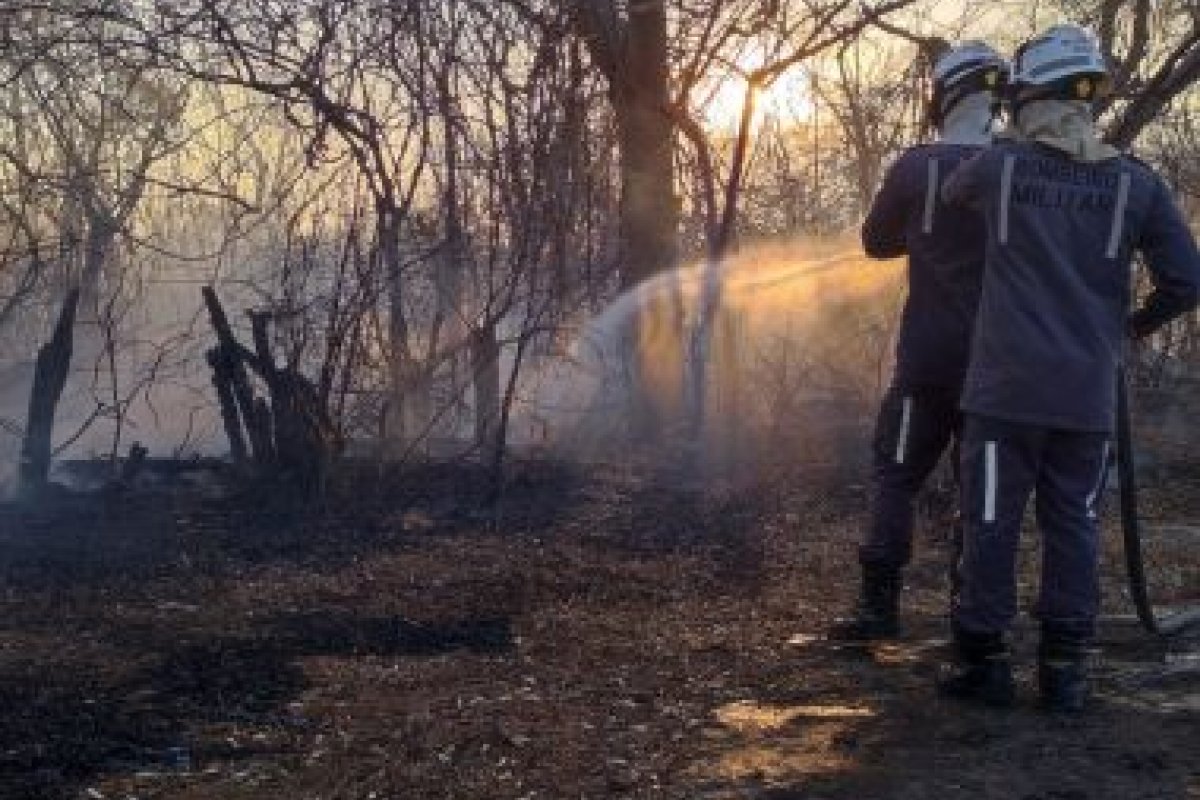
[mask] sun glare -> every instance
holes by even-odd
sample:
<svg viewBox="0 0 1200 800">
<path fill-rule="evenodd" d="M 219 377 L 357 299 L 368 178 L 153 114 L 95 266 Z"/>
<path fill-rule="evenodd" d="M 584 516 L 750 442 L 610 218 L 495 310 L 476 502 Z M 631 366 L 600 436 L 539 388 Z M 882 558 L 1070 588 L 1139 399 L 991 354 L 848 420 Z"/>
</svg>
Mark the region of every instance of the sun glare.
<svg viewBox="0 0 1200 800">
<path fill-rule="evenodd" d="M 759 91 L 755 99 L 753 125 L 756 130 L 765 120 L 770 119 L 786 125 L 797 123 L 811 116 L 813 109 L 811 94 L 806 77 L 798 68 L 786 72 L 765 88 Z M 739 126 L 745 100 L 746 82 L 739 76 L 730 75 L 706 92 L 700 92 L 701 101 L 700 114 L 706 128 L 713 132 L 734 134 Z"/>
</svg>

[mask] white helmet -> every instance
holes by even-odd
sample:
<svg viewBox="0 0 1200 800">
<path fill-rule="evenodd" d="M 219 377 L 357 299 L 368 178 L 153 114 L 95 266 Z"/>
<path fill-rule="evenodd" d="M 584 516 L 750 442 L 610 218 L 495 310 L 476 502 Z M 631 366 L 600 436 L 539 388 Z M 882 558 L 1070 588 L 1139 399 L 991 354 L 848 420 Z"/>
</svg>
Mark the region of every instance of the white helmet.
<svg viewBox="0 0 1200 800">
<path fill-rule="evenodd" d="M 972 40 L 951 48 L 938 58 L 933 68 L 933 79 L 936 85 L 950 88 L 972 75 L 996 69 L 1000 74 L 1008 74 L 1008 64 L 998 52 L 982 41 Z"/>
<path fill-rule="evenodd" d="M 1059 24 L 1022 45 L 1014 55 L 1012 82 L 1013 90 L 1019 93 L 1031 87 L 1044 87 L 1047 91 L 1043 94 L 1082 100 L 1094 100 L 1100 90 L 1108 85 L 1109 70 L 1097 38 L 1091 30 L 1075 24 Z"/>
<path fill-rule="evenodd" d="M 1008 79 L 1009 64 L 998 52 L 982 41 L 972 40 L 950 49 L 937 59 L 932 71 L 933 85 L 933 94 L 930 105 L 930 119 L 938 127 L 955 105 L 968 95 L 985 91 L 997 94 L 1002 90 Z"/>
</svg>

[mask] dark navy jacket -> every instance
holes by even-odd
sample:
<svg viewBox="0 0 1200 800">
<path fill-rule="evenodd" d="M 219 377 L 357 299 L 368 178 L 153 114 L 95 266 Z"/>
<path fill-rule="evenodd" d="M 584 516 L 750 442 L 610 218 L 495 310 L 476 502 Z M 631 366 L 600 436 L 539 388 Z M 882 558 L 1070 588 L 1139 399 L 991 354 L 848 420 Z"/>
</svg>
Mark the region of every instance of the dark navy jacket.
<svg viewBox="0 0 1200 800">
<path fill-rule="evenodd" d="M 939 143 L 909 148 L 890 169 L 863 225 L 862 242 L 869 257 L 890 258 L 908 254 L 908 292 L 897 343 L 895 383 L 900 388 L 937 387 L 959 391 L 966 370 L 983 266 L 983 223 L 976 211 L 942 203 L 939 188 L 959 164 L 982 150 L 977 146 Z"/>
<path fill-rule="evenodd" d="M 1194 239 L 1164 183 L 1145 165 L 1127 155 L 1096 163 L 1078 162 L 1044 144 L 1002 141 L 962 166 L 944 186 L 945 199 L 981 208 L 987 227 L 987 259 L 973 351 L 962 400 L 963 410 L 1051 428 L 1104 432 L 1113 429 L 1116 374 L 1128 326 L 1143 334 L 1195 306 L 1200 285 L 1200 257 Z M 1132 256 L 1136 250 L 1144 255 L 1154 289 L 1144 306 L 1129 318 Z"/>
</svg>

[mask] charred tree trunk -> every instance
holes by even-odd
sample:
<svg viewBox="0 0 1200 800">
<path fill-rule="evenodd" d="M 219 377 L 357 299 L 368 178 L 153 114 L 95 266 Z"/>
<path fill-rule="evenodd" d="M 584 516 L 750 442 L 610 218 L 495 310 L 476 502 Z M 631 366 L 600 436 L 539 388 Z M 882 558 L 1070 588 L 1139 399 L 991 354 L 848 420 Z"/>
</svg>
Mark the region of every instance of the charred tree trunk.
<svg viewBox="0 0 1200 800">
<path fill-rule="evenodd" d="M 442 348 L 449 350 L 450 385 L 458 385 L 461 346 L 469 335 L 462 306 L 463 294 L 463 275 L 467 251 L 463 217 L 458 114 L 451 78 L 452 60 L 445 62 L 437 77 L 438 109 L 444 128 L 444 189 L 443 196 L 444 238 L 439 266 L 434 274 L 436 298 L 434 318 L 424 358 L 427 364 L 437 364 Z M 431 382 L 435 375 L 429 374 L 426 378 Z"/>
<path fill-rule="evenodd" d="M 246 429 L 255 462 L 263 465 L 273 462 L 273 450 L 270 420 L 260 413 L 245 366 L 242 347 L 236 341 L 224 310 L 212 287 L 202 287 L 202 292 L 218 342 L 214 357 L 220 362 L 220 367 L 213 370 L 216 375 L 223 376 L 235 401 L 242 421 Z"/>
<path fill-rule="evenodd" d="M 496 338 L 495 324 L 490 324 L 473 332 L 471 338 L 471 354 L 474 388 L 475 422 L 475 443 L 484 450 L 494 444 L 501 410 L 500 348 Z"/>
<path fill-rule="evenodd" d="M 270 407 L 265 399 L 259 396 L 253 396 L 253 405 L 252 416 L 248 421 L 248 428 L 252 433 L 252 442 L 257 438 L 258 444 L 256 452 L 256 458 L 260 464 L 275 464 L 279 462 L 277 424 L 275 424 Z"/>
<path fill-rule="evenodd" d="M 302 489 L 309 491 L 320 491 L 326 467 L 338 449 L 338 434 L 329 416 L 326 403 L 318 386 L 290 366 L 278 367 L 272 353 L 268 327 L 272 315 L 262 312 L 250 312 L 255 357 L 247 361 L 266 384 L 270 398 L 270 408 L 261 397 L 257 402 L 257 413 L 263 425 L 269 429 L 272 424 L 274 433 L 273 450 L 277 465 L 298 479 Z"/>
<path fill-rule="evenodd" d="M 270 317 L 270 313 L 250 311 L 248 315 L 251 321 L 252 340 L 254 345 L 254 351 L 258 361 L 256 369 L 269 383 L 278 371 L 271 351 L 268 326 Z"/>
<path fill-rule="evenodd" d="M 250 315 L 256 359 L 253 367 L 267 385 L 270 398 L 270 407 L 260 398 L 258 412 L 261 418 L 274 421 L 274 447 L 279 467 L 293 471 L 307 485 L 321 474 L 324 464 L 332 454 L 332 424 L 328 422 L 318 389 L 293 369 L 277 367 L 271 351 L 268 326 L 271 314 L 251 311 Z"/>
<path fill-rule="evenodd" d="M 73 351 L 74 327 L 80 294 L 76 287 L 64 299 L 52 337 L 38 352 L 19 467 L 19 489 L 22 494 L 34 494 L 46 487 L 52 456 L 52 436 L 54 419 L 68 375 Z"/>
<path fill-rule="evenodd" d="M 245 459 L 245 443 L 242 437 L 242 425 L 249 432 L 256 462 L 268 464 L 297 480 L 300 490 L 311 494 L 320 490 L 326 466 L 338 449 L 338 436 L 317 386 L 291 367 L 278 368 L 271 351 L 268 325 L 271 317 L 270 313 L 250 312 L 254 352 L 247 350 L 234 337 L 226 315 L 212 287 L 204 287 L 203 292 L 220 344 L 209 353 L 225 425 L 236 458 Z M 250 387 L 247 365 L 266 383 L 269 398 L 255 397 Z"/>
<path fill-rule="evenodd" d="M 130 447 L 127 457 L 122 465 L 118 480 L 118 486 L 131 486 L 142 472 L 146 464 L 149 454 L 149 450 L 139 442 L 134 442 Z"/>
<path fill-rule="evenodd" d="M 384 201 L 379 201 L 377 211 L 377 243 L 385 276 L 388 298 L 389 387 L 388 397 L 381 422 L 385 438 L 393 450 L 401 450 L 413 426 L 410 418 L 414 416 L 411 408 L 415 403 L 416 385 L 413 353 L 410 345 L 404 276 L 402 272 L 398 224 L 395 210 Z"/>
<path fill-rule="evenodd" d="M 218 347 L 207 352 L 207 360 L 212 370 L 212 382 L 217 393 L 223 424 L 230 444 L 233 461 L 237 464 L 244 464 L 248 458 L 247 446 L 231 381 L 224 367 L 225 362 Z"/>
<path fill-rule="evenodd" d="M 519 337 L 516 346 L 511 370 L 498 409 L 498 414 L 489 452 L 485 453 L 490 463 L 491 481 L 489 502 L 498 507 L 503 487 L 504 464 L 507 451 L 507 437 L 519 376 L 527 349 L 532 338 L 526 333 Z M 499 379 L 499 372 L 497 367 L 497 390 Z"/>
</svg>

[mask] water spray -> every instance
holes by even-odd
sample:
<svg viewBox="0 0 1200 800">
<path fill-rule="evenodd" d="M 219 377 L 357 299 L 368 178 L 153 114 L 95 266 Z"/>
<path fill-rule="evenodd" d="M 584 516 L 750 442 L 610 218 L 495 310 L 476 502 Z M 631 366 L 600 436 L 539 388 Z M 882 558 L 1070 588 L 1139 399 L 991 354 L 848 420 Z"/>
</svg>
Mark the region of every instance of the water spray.
<svg viewBox="0 0 1200 800">
<path fill-rule="evenodd" d="M 534 391 L 523 409 L 545 429 L 544 441 L 570 456 L 587 460 L 630 459 L 691 483 L 749 476 L 751 468 L 770 464 L 815 467 L 828 477 L 830 467 L 858 470 L 860 452 L 868 452 L 860 431 L 877 398 L 880 352 L 886 351 L 902 296 L 901 264 L 874 261 L 841 242 L 784 242 L 748 245 L 734 255 L 659 274 L 623 294 L 585 324 L 566 354 L 546 361 L 534 373 Z"/>
</svg>

